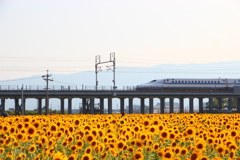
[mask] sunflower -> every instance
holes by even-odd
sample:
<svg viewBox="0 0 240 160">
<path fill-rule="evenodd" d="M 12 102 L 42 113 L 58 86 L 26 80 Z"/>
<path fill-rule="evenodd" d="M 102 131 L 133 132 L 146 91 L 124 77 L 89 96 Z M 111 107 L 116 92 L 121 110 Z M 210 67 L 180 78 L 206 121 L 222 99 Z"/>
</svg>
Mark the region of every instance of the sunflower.
<svg viewBox="0 0 240 160">
<path fill-rule="evenodd" d="M 33 135 L 34 135 L 36 131 L 35 128 L 36 127 L 30 126 L 27 128 L 27 134 L 32 136 Z"/>
<path fill-rule="evenodd" d="M 82 155 L 81 160 L 92 160 L 93 158 L 90 154 L 86 154 L 86 153 Z"/>
<path fill-rule="evenodd" d="M 239 134 L 237 134 L 238 132 L 234 130 L 233 130 L 231 131 L 230 132 L 230 136 L 234 138 Z"/>
<path fill-rule="evenodd" d="M 148 120 L 145 120 L 143 123 L 144 126 L 147 127 L 151 124 L 150 123 Z"/>
<path fill-rule="evenodd" d="M 180 154 L 181 148 L 180 147 L 176 147 L 174 151 L 175 155 L 176 155 Z"/>
<path fill-rule="evenodd" d="M 143 160 L 144 158 L 144 154 L 143 156 L 142 152 L 135 152 L 133 156 L 133 159 L 136 160 Z"/>
<path fill-rule="evenodd" d="M 28 153 L 32 153 L 35 152 L 36 148 L 36 146 L 35 145 L 31 145 L 28 150 L 30 152 Z"/>
<path fill-rule="evenodd" d="M 8 155 L 5 156 L 5 160 L 14 160 L 13 155 L 8 154 Z"/>
<path fill-rule="evenodd" d="M 160 145 L 158 144 L 160 143 L 154 143 L 153 148 L 154 151 L 157 151 L 158 150 Z"/>
<path fill-rule="evenodd" d="M 147 135 L 145 134 L 141 134 L 140 137 L 141 140 L 144 141 L 147 139 Z"/>
<path fill-rule="evenodd" d="M 197 160 L 199 157 L 197 153 L 195 152 L 193 152 L 190 157 L 190 160 Z"/>
<path fill-rule="evenodd" d="M 164 153 L 164 151 L 163 150 L 159 150 L 157 153 L 157 154 L 159 157 L 163 157 Z"/>
<path fill-rule="evenodd" d="M 208 157 L 207 156 L 203 156 L 203 158 L 202 156 L 200 160 L 208 160 Z"/>
<path fill-rule="evenodd" d="M 119 143 L 118 141 L 116 146 L 118 150 L 123 150 L 123 148 L 125 144 L 123 141 L 119 141 Z"/>
<path fill-rule="evenodd" d="M 163 156 L 164 159 L 172 159 L 173 155 L 174 154 L 170 151 L 168 151 L 164 153 Z"/>
<path fill-rule="evenodd" d="M 204 141 L 201 140 L 199 141 L 195 144 L 196 148 L 196 149 L 201 150 L 205 149 L 205 145 L 206 145 Z"/>
<path fill-rule="evenodd" d="M 79 119 L 75 119 L 74 122 L 74 126 L 77 127 L 80 125 L 80 120 Z"/>
<path fill-rule="evenodd" d="M 16 135 L 16 139 L 19 141 L 24 141 L 25 140 L 25 136 L 21 133 L 19 133 Z"/>
<path fill-rule="evenodd" d="M 73 152 L 77 150 L 77 146 L 75 145 L 71 145 L 70 148 L 71 151 Z"/>
<path fill-rule="evenodd" d="M 167 139 L 168 137 L 168 132 L 167 131 L 163 131 L 160 133 L 160 137 L 163 139 Z"/>
<path fill-rule="evenodd" d="M 76 145 L 78 148 L 82 148 L 84 144 L 82 140 L 78 140 L 76 143 Z"/>
<path fill-rule="evenodd" d="M 96 147 L 98 144 L 99 143 L 95 140 L 94 139 L 91 143 L 92 148 L 93 147 Z"/>
<path fill-rule="evenodd" d="M 237 149 L 237 145 L 235 144 L 230 144 L 229 149 L 232 151 L 236 151 Z"/>
<path fill-rule="evenodd" d="M 59 151 L 53 155 L 53 160 L 62 160 L 66 159 L 66 158 L 65 154 L 64 156 L 62 152 Z"/>
<path fill-rule="evenodd" d="M 136 141 L 136 146 L 139 148 L 141 148 L 143 145 L 142 141 L 138 139 Z"/>
<path fill-rule="evenodd" d="M 188 150 L 185 148 L 181 148 L 180 154 L 183 156 L 185 156 L 187 154 Z"/>
<path fill-rule="evenodd" d="M 92 134 L 88 134 L 86 137 L 87 144 L 88 142 L 89 144 L 94 140 L 94 136 Z"/>
<path fill-rule="evenodd" d="M 37 121 L 38 122 L 34 122 L 33 125 L 37 130 L 40 126 L 40 123 Z"/>
<path fill-rule="evenodd" d="M 16 130 L 15 127 L 11 127 L 9 130 L 10 134 L 14 134 Z"/>
<path fill-rule="evenodd" d="M 43 145 L 47 143 L 48 142 L 48 138 L 47 137 L 43 135 L 40 140 L 41 141 Z"/>
<path fill-rule="evenodd" d="M 73 126 L 70 126 L 68 129 L 70 133 L 73 133 L 74 131 L 75 130 Z"/>
<path fill-rule="evenodd" d="M 50 129 L 51 132 L 54 133 L 58 131 L 58 126 L 55 124 L 51 124 Z"/>
<path fill-rule="evenodd" d="M 101 130 L 98 130 L 98 134 L 100 138 L 103 138 L 104 134 Z"/>
<path fill-rule="evenodd" d="M 68 147 L 68 141 L 63 141 L 62 144 L 62 146 L 66 147 L 67 145 Z"/>
<path fill-rule="evenodd" d="M 185 132 L 187 136 L 191 136 L 195 135 L 195 132 L 193 127 L 188 127 Z"/>
<path fill-rule="evenodd" d="M 5 152 L 5 148 L 1 147 L 0 150 L 0 154 L 3 154 Z"/>
<path fill-rule="evenodd" d="M 92 148 L 91 147 L 87 147 L 85 150 L 86 155 L 87 154 L 91 154 L 92 152 Z"/>
<path fill-rule="evenodd" d="M 134 132 L 139 132 L 140 130 L 139 126 L 135 126 L 134 128 Z"/>
<path fill-rule="evenodd" d="M 20 145 L 18 141 L 14 141 L 13 144 L 14 147 L 19 147 Z"/>
<path fill-rule="evenodd" d="M 67 139 L 67 140 L 69 143 L 73 142 L 74 139 L 73 136 L 69 136 Z"/>
<path fill-rule="evenodd" d="M 225 148 L 223 145 L 219 145 L 216 149 L 216 150 L 219 154 L 223 154 L 225 151 L 224 147 Z"/>
<path fill-rule="evenodd" d="M 71 154 L 67 159 L 68 160 L 76 160 L 76 158 L 75 154 Z"/>
</svg>

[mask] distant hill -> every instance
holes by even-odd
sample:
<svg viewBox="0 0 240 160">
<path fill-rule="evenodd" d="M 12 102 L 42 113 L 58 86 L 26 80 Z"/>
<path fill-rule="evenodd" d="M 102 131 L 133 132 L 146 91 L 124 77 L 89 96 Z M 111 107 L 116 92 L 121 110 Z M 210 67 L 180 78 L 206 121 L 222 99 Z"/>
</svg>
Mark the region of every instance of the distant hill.
<svg viewBox="0 0 240 160">
<path fill-rule="evenodd" d="M 138 84 L 147 82 L 154 79 L 169 78 L 216 78 L 220 77 L 229 78 L 240 78 L 240 62 L 236 61 L 231 62 L 224 62 L 204 64 L 182 64 L 178 65 L 172 64 L 163 64 L 155 66 L 149 67 L 134 67 L 116 66 L 116 85 L 119 89 L 125 86 L 135 86 Z M 94 71 L 87 71 L 70 74 L 51 74 L 54 81 L 49 83 L 49 85 L 78 86 L 82 86 L 82 85 L 91 87 L 95 86 L 96 81 L 95 77 L 96 75 Z M 17 79 L 4 81 L 0 81 L 0 85 L 17 85 L 22 86 L 22 83 L 24 86 L 29 85 L 44 85 L 47 83 L 42 79 L 42 75 L 36 75 L 31 77 L 24 77 Z M 113 86 L 112 79 L 113 81 L 113 72 L 104 70 L 98 73 L 98 80 L 99 86 Z"/>
<path fill-rule="evenodd" d="M 135 86 L 142 83 L 148 82 L 154 79 L 169 78 L 220 78 L 218 77 L 227 78 L 240 78 L 240 62 L 236 61 L 231 62 L 225 62 L 202 64 L 182 64 L 178 65 L 172 64 L 163 64 L 155 66 L 147 67 L 136 67 L 116 66 L 116 86 L 120 89 L 127 86 Z M 95 77 L 96 75 L 94 71 L 87 71 L 70 74 L 51 74 L 54 81 L 49 82 L 50 87 L 52 85 L 78 87 L 78 88 L 85 87 L 94 89 L 95 83 Z M 40 85 L 40 87 L 45 88 L 46 82 L 42 79 L 42 75 L 37 75 L 30 77 L 24 77 L 17 79 L 4 81 L 0 81 L 0 86 L 3 87 L 9 85 L 13 86 L 18 85 L 20 88 L 22 85 L 27 86 L 33 86 Z M 104 70 L 98 73 L 99 88 L 102 86 L 110 87 L 113 86 L 113 72 Z M 33 99 L 27 99 L 27 109 L 36 109 L 37 102 Z M 50 108 L 55 109 L 59 109 L 60 101 L 56 99 L 50 99 Z M 13 108 L 14 104 L 14 100 L 7 99 L 6 104 L 6 108 Z M 74 99 L 72 104 L 75 109 L 79 107 L 81 101 Z M 117 101 L 119 100 L 113 100 L 113 108 L 117 108 L 119 105 Z M 65 108 L 67 108 L 67 100 L 65 103 Z M 138 104 L 137 99 L 133 104 Z M 44 106 L 44 100 L 43 103 Z"/>
</svg>

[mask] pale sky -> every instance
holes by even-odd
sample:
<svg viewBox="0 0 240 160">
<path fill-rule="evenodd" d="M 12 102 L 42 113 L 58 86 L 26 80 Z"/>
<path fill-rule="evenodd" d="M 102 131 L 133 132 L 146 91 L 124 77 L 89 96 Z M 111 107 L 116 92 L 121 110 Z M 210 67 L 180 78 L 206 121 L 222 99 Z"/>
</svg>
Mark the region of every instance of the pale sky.
<svg viewBox="0 0 240 160">
<path fill-rule="evenodd" d="M 151 66 L 169 63 L 177 64 L 196 63 L 206 63 L 226 61 L 240 61 L 240 0 L 83 0 L 0 0 L 0 80 L 4 80 L 42 74 L 45 74 L 47 69 L 52 73 L 72 73 L 76 72 L 94 70 L 95 56 L 100 55 L 102 61 L 108 61 L 111 52 L 115 52 L 117 66 Z"/>
</svg>

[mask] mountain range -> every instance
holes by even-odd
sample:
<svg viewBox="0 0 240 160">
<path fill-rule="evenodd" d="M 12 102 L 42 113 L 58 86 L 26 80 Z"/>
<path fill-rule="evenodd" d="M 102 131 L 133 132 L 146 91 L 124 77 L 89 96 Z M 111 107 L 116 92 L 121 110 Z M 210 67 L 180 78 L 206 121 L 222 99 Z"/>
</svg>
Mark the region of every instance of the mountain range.
<svg viewBox="0 0 240 160">
<path fill-rule="evenodd" d="M 116 66 L 115 73 L 115 79 L 116 85 L 119 90 L 128 87 L 133 87 L 139 84 L 148 82 L 154 79 L 171 78 L 230 78 L 240 78 L 240 61 L 232 61 L 230 62 L 209 63 L 203 64 L 171 64 L 162 64 L 154 66 L 148 67 L 136 67 Z M 94 89 L 96 82 L 96 74 L 94 70 L 92 71 L 88 71 L 80 72 L 69 74 L 60 74 L 50 73 L 53 81 L 49 81 L 49 87 L 51 88 L 52 85 L 59 86 L 69 86 L 74 88 L 83 89 L 81 88 Z M 42 75 L 35 75 L 30 77 L 23 77 L 16 79 L 0 81 L 0 87 L 3 88 L 10 85 L 12 87 L 16 86 L 21 87 L 22 85 L 27 86 L 39 86 L 45 89 L 46 81 L 43 80 Z M 102 86 L 109 88 L 113 86 L 113 72 L 110 70 L 103 70 L 98 72 L 97 76 L 98 80 L 98 88 L 102 88 Z M 14 107 L 13 100 L 7 100 L 6 104 L 6 108 Z M 29 101 L 27 108 L 35 108 L 37 103 Z M 52 108 L 59 108 L 59 101 L 53 102 L 52 100 Z M 73 107 L 78 108 L 79 104 L 79 100 L 73 103 Z"/>
</svg>

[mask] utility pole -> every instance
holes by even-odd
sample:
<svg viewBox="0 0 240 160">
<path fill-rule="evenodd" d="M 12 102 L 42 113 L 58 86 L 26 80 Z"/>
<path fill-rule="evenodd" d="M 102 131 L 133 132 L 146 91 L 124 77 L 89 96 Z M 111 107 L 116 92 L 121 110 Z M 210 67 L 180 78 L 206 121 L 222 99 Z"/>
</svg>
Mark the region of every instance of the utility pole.
<svg viewBox="0 0 240 160">
<path fill-rule="evenodd" d="M 115 91 L 117 87 L 116 86 L 115 81 L 116 83 L 115 78 L 115 68 L 116 62 L 115 57 L 115 53 L 113 52 L 114 53 L 110 53 L 110 59 L 109 61 L 101 62 L 100 54 L 99 56 L 98 54 L 95 58 L 95 65 L 96 81 L 96 90 L 98 90 L 98 82 L 97 75 L 99 71 L 102 71 L 101 66 L 99 67 L 97 66 L 105 63 L 111 63 L 113 64 L 109 66 L 105 66 L 109 69 L 107 70 L 112 70 L 113 72 L 113 81 L 112 79 L 113 85 L 113 90 Z"/>
<path fill-rule="evenodd" d="M 48 81 L 53 81 L 53 79 L 50 79 L 48 78 L 52 76 L 48 74 L 48 70 L 46 70 L 47 72 L 47 74 L 42 76 L 43 80 L 47 81 L 46 82 L 46 89 L 45 87 L 46 91 L 45 108 L 45 113 L 46 115 L 49 114 L 49 96 L 48 89 L 49 91 L 48 85 Z"/>
</svg>

